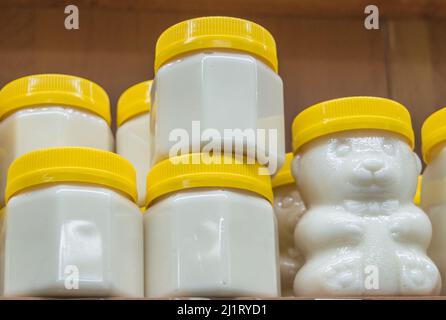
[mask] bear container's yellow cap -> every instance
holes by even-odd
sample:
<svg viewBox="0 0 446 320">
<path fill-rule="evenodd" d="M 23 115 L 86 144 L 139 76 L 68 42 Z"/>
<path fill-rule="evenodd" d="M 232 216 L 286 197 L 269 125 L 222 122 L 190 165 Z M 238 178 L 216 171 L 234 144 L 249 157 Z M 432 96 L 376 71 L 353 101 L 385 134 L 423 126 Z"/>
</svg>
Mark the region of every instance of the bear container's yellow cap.
<svg viewBox="0 0 446 320">
<path fill-rule="evenodd" d="M 124 158 L 112 152 L 92 148 L 76 147 L 62 147 L 60 148 L 49 148 L 30 152 L 18 158 L 10 165 L 7 178 L 7 182 L 5 198 L 6 202 L 13 196 L 21 191 L 35 186 L 65 182 L 94 184 L 112 188 L 121 192 L 129 197 L 132 201 L 136 201 L 137 197 L 136 184 L 136 174 L 131 164 Z"/>
<path fill-rule="evenodd" d="M 293 153 L 287 153 L 285 157 L 285 161 L 283 165 L 280 169 L 272 179 L 272 187 L 274 188 L 285 185 L 290 184 L 294 184 L 295 180 L 291 172 L 291 164 L 293 157 Z"/>
<path fill-rule="evenodd" d="M 156 73 L 161 66 L 170 60 L 178 56 L 191 52 L 206 49 L 223 49 L 241 51 L 255 55 L 268 65 L 277 73 L 278 71 L 278 65 L 275 40 L 268 30 L 257 24 L 247 20 L 231 17 L 211 16 L 192 19 L 181 22 L 170 27 L 161 34 L 156 43 L 155 58 L 154 68 Z"/>
<path fill-rule="evenodd" d="M 132 118 L 141 114 L 150 112 L 151 103 L 150 92 L 152 84 L 152 80 L 149 81 L 141 82 L 129 88 L 123 92 L 118 101 L 117 108 L 117 125 L 118 127 L 128 120 Z"/>
<path fill-rule="evenodd" d="M 306 109 L 296 116 L 292 125 L 293 147 L 294 154 L 305 144 L 319 137 L 338 132 L 353 130 L 368 129 L 374 129 L 387 131 L 399 134 L 406 138 L 412 149 L 414 146 L 414 134 L 409 111 L 401 104 L 390 99 L 375 97 L 358 96 L 342 98 L 326 101 L 312 106 Z"/>
<path fill-rule="evenodd" d="M 259 163 L 251 164 L 247 164 L 245 158 L 242 163 L 236 163 L 234 156 L 217 155 L 219 156 L 209 156 L 205 154 L 195 153 L 176 156 L 160 162 L 152 168 L 147 177 L 146 208 L 156 199 L 171 192 L 194 188 L 207 187 L 223 187 L 250 191 L 258 194 L 262 196 L 272 203 L 273 198 L 270 175 L 259 175 L 260 171 L 264 172 L 263 167 Z"/>
<path fill-rule="evenodd" d="M 103 118 L 110 126 L 111 122 L 110 106 L 109 99 L 107 94 L 100 86 L 93 82 L 86 79 L 70 75 L 56 74 L 37 74 L 23 77 L 15 80 L 5 85 L 0 91 L 0 119 L 15 111 L 30 107 L 42 105 L 56 105 L 74 107 L 86 110 Z"/>
<path fill-rule="evenodd" d="M 422 153 L 424 161 L 427 165 L 432 159 L 432 152 L 435 147 L 439 144 L 446 141 L 446 108 L 442 108 L 429 116 L 424 122 L 422 126 L 421 132 L 422 148 Z"/>
</svg>

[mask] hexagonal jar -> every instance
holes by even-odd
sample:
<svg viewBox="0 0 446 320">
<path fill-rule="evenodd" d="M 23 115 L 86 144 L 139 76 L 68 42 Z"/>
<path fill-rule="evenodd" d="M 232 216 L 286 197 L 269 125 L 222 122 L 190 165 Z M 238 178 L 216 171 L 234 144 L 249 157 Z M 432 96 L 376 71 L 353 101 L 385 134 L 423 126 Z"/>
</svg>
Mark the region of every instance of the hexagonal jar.
<svg viewBox="0 0 446 320">
<path fill-rule="evenodd" d="M 138 205 L 143 206 L 145 201 L 146 189 L 146 178 L 150 168 L 150 135 L 149 131 L 150 119 L 150 90 L 152 81 L 146 81 L 137 84 L 127 89 L 119 98 L 117 108 L 116 152 L 131 162 L 135 169 L 136 173 L 138 197 Z"/>
<path fill-rule="evenodd" d="M 243 148 L 242 152 L 234 146 L 230 152 L 246 153 L 254 149 L 256 158 L 261 164 L 272 164 L 267 166 L 273 174 L 282 164 L 285 156 L 284 136 L 283 83 L 277 72 L 277 59 L 274 39 L 266 29 L 252 22 L 240 19 L 224 17 L 203 17 L 182 22 L 167 29 L 159 38 L 156 47 L 154 87 L 152 101 L 151 133 L 153 138 L 152 153 L 152 165 L 177 153 L 201 152 L 211 142 L 213 146 L 222 147 L 226 151 L 230 145 L 237 144 Z M 240 132 L 231 132 L 237 128 Z"/>
<path fill-rule="evenodd" d="M 175 157 L 180 163 L 175 165 L 169 160 L 162 161 L 153 167 L 148 176 L 147 190 L 148 208 L 144 215 L 145 251 L 145 295 L 149 297 L 226 297 L 249 296 L 274 297 L 280 294 L 276 224 L 272 203 L 272 193 L 269 176 L 258 174 L 259 165 L 233 164 L 194 164 L 186 160 L 199 154 Z"/>
<path fill-rule="evenodd" d="M 0 149 L 0 206 L 4 205 L 4 192 L 8 167 L 15 159 L 31 151 L 46 148 L 64 146 L 82 146 L 114 151 L 114 139 L 110 127 L 111 119 L 108 94 L 99 86 L 88 80 L 74 76 L 57 74 L 41 74 L 23 77 L 9 83 L 0 90 Z"/>
<path fill-rule="evenodd" d="M 143 296 L 143 237 L 142 218 L 139 208 L 135 203 L 136 197 L 135 173 L 129 162 L 123 158 L 110 152 L 89 148 L 70 147 L 45 149 L 31 152 L 15 160 L 10 168 L 6 193 L 7 201 L 5 223 L 6 230 L 4 260 L 4 296 L 75 297 L 105 297 L 116 296 L 139 297 Z"/>
</svg>

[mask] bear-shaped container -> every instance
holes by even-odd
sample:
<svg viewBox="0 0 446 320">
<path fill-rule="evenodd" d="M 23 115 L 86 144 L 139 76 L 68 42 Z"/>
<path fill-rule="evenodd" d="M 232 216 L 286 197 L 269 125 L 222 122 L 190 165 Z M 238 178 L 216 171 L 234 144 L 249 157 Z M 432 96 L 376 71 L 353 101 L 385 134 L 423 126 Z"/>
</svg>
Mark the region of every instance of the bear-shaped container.
<svg viewBox="0 0 446 320">
<path fill-rule="evenodd" d="M 441 279 L 437 268 L 425 253 L 431 239 L 432 227 L 427 215 L 412 202 L 417 186 L 417 178 L 421 170 L 421 163 L 417 155 L 413 152 L 414 136 L 409 113 L 405 107 L 395 101 L 374 97 L 350 97 L 327 101 L 313 106 L 300 113 L 293 122 L 293 149 L 295 156 L 292 163 L 292 171 L 307 209 L 294 231 L 296 244 L 303 253 L 306 261 L 295 277 L 294 292 L 300 296 L 357 296 L 380 295 L 434 295 L 440 293 Z"/>
<path fill-rule="evenodd" d="M 279 251 L 280 255 L 279 259 L 281 279 L 281 296 L 293 296 L 293 284 L 296 273 L 303 263 L 303 259 L 302 255 L 295 245 L 294 236 L 294 231 L 297 223 L 305 211 L 305 206 L 302 200 L 291 172 L 291 164 L 293 157 L 293 153 L 286 153 L 285 162 L 282 167 L 272 179 L 272 183 L 274 196 L 274 211 L 277 219 L 279 240 Z"/>
</svg>

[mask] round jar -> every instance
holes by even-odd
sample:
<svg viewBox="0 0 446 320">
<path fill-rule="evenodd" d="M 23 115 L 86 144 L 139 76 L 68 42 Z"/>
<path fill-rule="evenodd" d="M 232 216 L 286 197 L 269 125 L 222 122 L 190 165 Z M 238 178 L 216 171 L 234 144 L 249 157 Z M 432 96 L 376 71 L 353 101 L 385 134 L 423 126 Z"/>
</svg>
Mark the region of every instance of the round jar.
<svg viewBox="0 0 446 320">
<path fill-rule="evenodd" d="M 144 205 L 146 192 L 146 178 L 150 168 L 150 149 L 149 151 L 150 135 L 149 131 L 150 123 L 150 92 L 152 81 L 146 81 L 133 86 L 126 90 L 119 98 L 117 108 L 117 119 L 116 148 L 116 152 L 131 162 L 136 171 L 136 176 L 138 196 L 137 204 L 142 207 Z"/>
<path fill-rule="evenodd" d="M 279 245 L 280 259 L 279 257 L 281 278 L 281 296 L 293 296 L 293 286 L 295 275 L 303 263 L 303 256 L 297 248 L 294 241 L 294 231 L 298 222 L 305 211 L 305 206 L 302 200 L 293 176 L 291 172 L 291 162 L 293 157 L 293 153 L 287 153 L 284 164 L 282 167 L 272 179 L 272 184 L 274 196 L 274 209 L 278 224 Z"/>
<path fill-rule="evenodd" d="M 423 157 L 426 164 L 421 185 L 421 206 L 429 216 L 433 227 L 432 240 L 428 251 L 429 255 L 436 263 L 440 271 L 443 281 L 446 281 L 446 202 L 446 108 L 443 108 L 427 118 L 422 127 L 422 147 Z M 446 296 L 446 285 L 443 285 L 441 294 Z"/>
<path fill-rule="evenodd" d="M 10 167 L 6 192 L 6 236 L 5 249 L 4 294 L 10 296 L 81 297 L 102 297 L 119 296 L 138 297 L 143 296 L 143 229 L 141 212 L 136 204 L 136 190 L 135 173 L 130 163 L 120 156 L 110 152 L 91 148 L 71 147 L 45 149 L 31 152 L 15 160 Z"/>
<path fill-rule="evenodd" d="M 375 97 L 348 97 L 323 102 L 306 109 L 297 116 L 292 124 L 294 157 L 292 164 L 292 171 L 307 209 L 294 231 L 296 244 L 305 256 L 305 263 L 297 273 L 294 283 L 295 295 L 310 296 L 429 295 L 435 295 L 440 291 L 441 281 L 437 267 L 427 256 L 426 251 L 431 239 L 431 224 L 427 216 L 413 201 L 421 168 L 421 161 L 413 151 L 414 136 L 409 113 L 405 107 L 392 100 Z"/>
<path fill-rule="evenodd" d="M 275 41 L 271 34 L 261 26 L 246 20 L 227 17 L 202 17 L 181 22 L 169 28 L 161 34 L 156 45 L 154 91 L 152 106 L 151 133 L 153 138 L 152 165 L 173 155 L 204 151 L 203 148 L 210 143 L 215 147 L 227 148 L 235 144 L 233 150 L 255 157 L 262 164 L 267 165 L 272 174 L 283 164 L 285 154 L 284 126 L 283 83 L 277 73 L 278 67 Z"/>
<path fill-rule="evenodd" d="M 179 156 L 160 162 L 152 168 L 147 178 L 147 210 L 144 216 L 145 248 L 145 295 L 151 297 L 184 296 L 194 297 L 278 296 L 280 292 L 276 227 L 276 222 L 272 205 L 273 198 L 269 176 L 257 174 L 261 167 L 257 164 L 235 164 L 232 157 L 213 157 L 212 163 L 205 161 L 202 154 L 192 154 Z"/>
<path fill-rule="evenodd" d="M 4 192 L 8 167 L 15 159 L 31 151 L 45 148 L 67 146 L 82 146 L 112 151 L 114 147 L 114 140 L 110 125 L 111 121 L 109 99 L 105 91 L 98 85 L 88 80 L 74 76 L 57 74 L 41 74 L 23 77 L 8 83 L 0 91 L 0 206 L 4 205 Z"/>
</svg>

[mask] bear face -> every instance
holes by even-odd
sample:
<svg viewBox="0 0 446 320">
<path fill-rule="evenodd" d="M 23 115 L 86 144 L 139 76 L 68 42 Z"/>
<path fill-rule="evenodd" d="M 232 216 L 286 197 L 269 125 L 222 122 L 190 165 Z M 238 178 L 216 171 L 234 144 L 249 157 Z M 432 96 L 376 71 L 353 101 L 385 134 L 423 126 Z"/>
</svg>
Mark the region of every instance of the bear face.
<svg viewBox="0 0 446 320">
<path fill-rule="evenodd" d="M 352 130 L 324 136 L 308 143 L 301 148 L 292 163 L 292 172 L 296 180 L 304 202 L 310 207 L 314 205 L 334 205 L 341 204 L 345 200 L 382 202 L 388 200 L 397 200 L 401 202 L 411 202 L 416 190 L 417 178 L 421 170 L 421 162 L 417 155 L 413 152 L 404 138 L 399 135 L 380 130 Z"/>
</svg>

